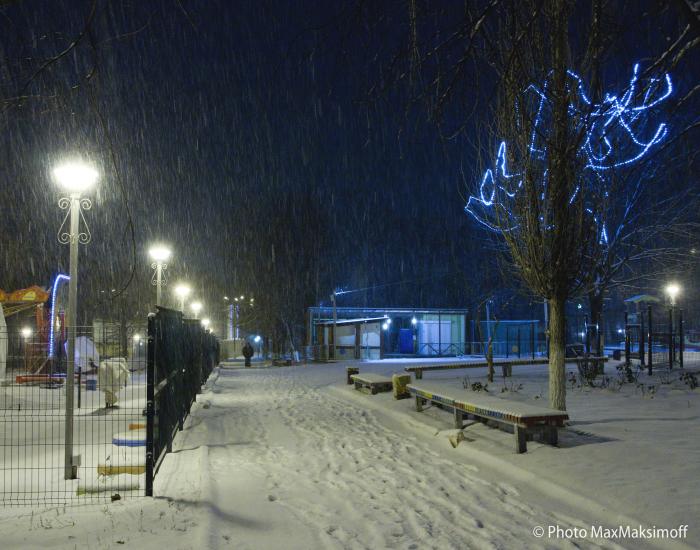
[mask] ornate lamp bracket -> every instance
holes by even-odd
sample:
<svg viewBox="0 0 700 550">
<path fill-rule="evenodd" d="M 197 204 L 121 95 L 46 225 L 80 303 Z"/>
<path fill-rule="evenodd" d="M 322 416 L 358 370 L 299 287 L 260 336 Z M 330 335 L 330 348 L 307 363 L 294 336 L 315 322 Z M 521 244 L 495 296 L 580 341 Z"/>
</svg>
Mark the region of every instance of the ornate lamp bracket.
<svg viewBox="0 0 700 550">
<path fill-rule="evenodd" d="M 67 211 L 65 216 L 59 228 L 57 236 L 58 242 L 62 244 L 68 244 L 75 242 L 82 244 L 88 244 L 91 240 L 91 233 L 83 212 L 91 209 L 92 203 L 89 198 L 71 197 L 61 197 L 58 202 L 60 208 Z M 73 201 L 77 202 L 77 210 L 79 217 L 77 234 L 71 234 L 70 219 Z"/>
</svg>

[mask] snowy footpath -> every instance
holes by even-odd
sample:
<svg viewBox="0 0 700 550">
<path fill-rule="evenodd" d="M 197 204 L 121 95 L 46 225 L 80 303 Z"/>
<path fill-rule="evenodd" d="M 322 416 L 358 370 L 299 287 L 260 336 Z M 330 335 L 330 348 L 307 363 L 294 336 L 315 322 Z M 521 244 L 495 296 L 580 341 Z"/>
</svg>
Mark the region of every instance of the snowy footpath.
<svg viewBox="0 0 700 550">
<path fill-rule="evenodd" d="M 635 413 L 625 427 L 629 406 L 619 411 L 604 408 L 621 395 L 597 397 L 571 394 L 573 427 L 562 432 L 560 449 L 531 442 L 525 455 L 512 454 L 512 436 L 480 425 L 464 429 L 465 438 L 455 450 L 449 442 L 450 416 L 436 408 L 417 414 L 410 400 L 394 401 L 390 394 L 367 396 L 344 385 L 344 364 L 262 369 L 216 368 L 157 476 L 154 499 L 132 498 L 104 504 L 39 510 L 5 509 L 0 512 L 0 547 L 5 548 L 212 548 L 268 549 L 383 548 L 698 548 L 698 521 L 698 394 L 677 396 L 686 409 L 663 414 L 676 420 L 655 427 L 652 413 L 643 428 L 659 429 L 664 449 L 653 452 L 654 433 L 643 437 L 633 431 L 645 420 Z M 675 527 L 689 523 L 688 537 L 684 541 L 592 538 L 591 526 Z M 529 371 L 515 397 L 524 400 L 529 386 L 535 393 L 545 380 L 544 372 Z M 390 374 L 402 370 L 395 364 L 360 364 L 361 369 Z M 536 538 L 533 529 L 559 527 L 561 536 Z M 680 445 L 684 457 L 666 456 L 669 437 Z M 662 402 L 629 397 L 646 411 Z M 567 540 L 566 530 L 587 529 L 587 536 Z M 449 370 L 446 377 L 461 385 L 461 376 Z M 596 412 L 576 415 L 576 411 L 592 405 Z M 632 429 L 628 441 L 619 435 Z"/>
</svg>

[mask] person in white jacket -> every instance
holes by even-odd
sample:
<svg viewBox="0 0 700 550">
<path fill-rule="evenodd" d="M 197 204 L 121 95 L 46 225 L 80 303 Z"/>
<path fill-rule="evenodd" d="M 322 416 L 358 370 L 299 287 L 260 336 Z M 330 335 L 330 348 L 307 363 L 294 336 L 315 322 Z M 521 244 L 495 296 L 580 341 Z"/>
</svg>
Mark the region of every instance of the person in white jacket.
<svg viewBox="0 0 700 550">
<path fill-rule="evenodd" d="M 98 382 L 100 390 L 105 394 L 106 407 L 111 408 L 115 406 L 118 400 L 118 392 L 127 385 L 130 373 L 125 358 L 113 358 L 101 361 L 98 373 Z"/>
</svg>

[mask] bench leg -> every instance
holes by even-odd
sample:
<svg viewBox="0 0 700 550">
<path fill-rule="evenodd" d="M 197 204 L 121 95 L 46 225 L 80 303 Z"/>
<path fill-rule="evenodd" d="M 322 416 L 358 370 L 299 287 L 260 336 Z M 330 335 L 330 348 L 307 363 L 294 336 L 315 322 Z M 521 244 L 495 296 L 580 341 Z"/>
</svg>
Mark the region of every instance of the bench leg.
<svg viewBox="0 0 700 550">
<path fill-rule="evenodd" d="M 416 411 L 418 412 L 422 412 L 423 410 L 423 400 L 421 397 L 417 396 L 416 397 Z"/>
<path fill-rule="evenodd" d="M 545 441 L 549 444 L 553 446 L 557 446 L 558 442 L 558 429 L 556 425 L 549 425 L 544 428 L 544 435 Z"/>
<path fill-rule="evenodd" d="M 423 373 L 422 369 L 416 369 L 415 374 L 416 379 L 418 380 L 422 379 L 423 375 Z"/>
<path fill-rule="evenodd" d="M 361 384 L 359 382 L 355 382 L 354 384 L 355 388 L 355 390 L 359 391 L 361 388 Z"/>
<path fill-rule="evenodd" d="M 463 411 L 458 409 L 455 406 L 454 411 L 454 425 L 456 429 L 461 429 L 463 428 L 464 420 L 464 415 Z"/>
<path fill-rule="evenodd" d="M 527 451 L 527 429 L 516 424 L 514 427 L 515 452 L 519 454 Z"/>
<path fill-rule="evenodd" d="M 502 375 L 504 378 L 507 377 L 511 377 L 512 375 L 512 366 L 510 365 L 503 365 L 502 368 Z"/>
<path fill-rule="evenodd" d="M 369 386 L 370 392 L 372 395 L 376 395 L 378 390 L 377 389 L 376 385 L 372 384 Z"/>
</svg>

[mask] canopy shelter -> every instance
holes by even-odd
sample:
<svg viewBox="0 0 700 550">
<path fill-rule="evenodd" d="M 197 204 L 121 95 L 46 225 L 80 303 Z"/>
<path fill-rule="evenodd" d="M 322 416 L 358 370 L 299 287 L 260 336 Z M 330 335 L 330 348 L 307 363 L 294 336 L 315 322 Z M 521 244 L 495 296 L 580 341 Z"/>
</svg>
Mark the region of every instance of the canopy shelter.
<svg viewBox="0 0 700 550">
<path fill-rule="evenodd" d="M 637 304 L 646 303 L 660 303 L 661 301 L 660 299 L 652 295 L 646 294 L 636 295 L 631 297 L 624 300 L 625 303 Z"/>
<path fill-rule="evenodd" d="M 45 303 L 49 298 L 49 293 L 39 286 L 34 285 L 28 288 L 16 290 L 8 293 L 0 289 L 0 301 L 3 305 L 5 319 L 18 313 Z"/>
</svg>

